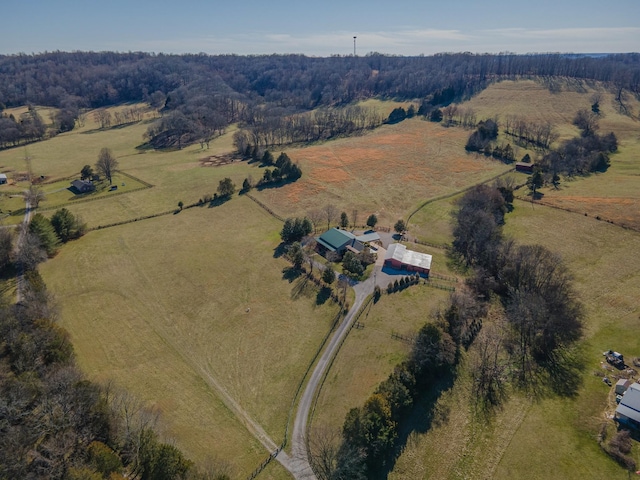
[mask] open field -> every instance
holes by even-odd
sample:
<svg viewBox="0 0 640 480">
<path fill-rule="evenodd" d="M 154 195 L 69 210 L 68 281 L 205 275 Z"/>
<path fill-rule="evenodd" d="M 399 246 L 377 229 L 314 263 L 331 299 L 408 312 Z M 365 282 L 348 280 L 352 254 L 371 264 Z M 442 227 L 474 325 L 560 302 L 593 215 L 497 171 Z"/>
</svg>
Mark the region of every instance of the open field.
<svg viewBox="0 0 640 480">
<path fill-rule="evenodd" d="M 605 418 L 609 388 L 602 383 L 601 352 L 610 348 L 618 349 L 630 357 L 640 355 L 640 341 L 635 333 L 640 313 L 637 297 L 640 287 L 640 260 L 628 252 L 640 251 L 640 234 L 580 215 L 517 201 L 515 211 L 507 216 L 505 233 L 524 243 L 541 243 L 564 257 L 576 279 L 576 287 L 586 307 L 586 337 L 581 349 L 586 359 L 582 385 L 574 398 L 543 398 L 532 402 L 515 393 L 506 405 L 491 418 L 477 417 L 471 406 L 470 382 L 464 372 L 451 390 L 439 399 L 437 411 L 443 412 L 443 418 L 425 434 L 412 434 L 390 478 L 515 478 L 527 471 L 527 478 L 626 478 L 620 467 L 602 453 L 595 439 Z M 640 455 L 636 446 L 634 455 L 637 461 Z"/>
<path fill-rule="evenodd" d="M 264 459 L 266 451 L 222 403 L 210 383 L 214 377 L 278 444 L 281 440 L 291 399 L 304 370 L 338 310 L 330 304 L 316 305 L 316 291 L 284 277 L 285 260 L 273 258 L 281 225 L 249 199 L 236 197 L 219 207 L 198 207 L 175 214 L 93 232 L 64 246 L 56 257 L 41 266 L 42 275 L 61 305 L 63 325 L 71 333 L 81 367 L 94 379 L 112 379 L 163 412 L 167 435 L 197 461 L 213 456 L 234 464 L 234 477 L 244 477 Z M 620 149 L 607 173 L 562 183 L 560 191 L 543 190 L 545 201 L 589 213 L 587 217 L 517 200 L 515 212 L 507 215 L 505 233 L 524 243 L 541 243 L 564 255 L 576 277 L 578 291 L 587 306 L 587 338 L 582 347 L 588 360 L 583 385 L 575 398 L 530 401 L 517 393 L 492 419 L 476 417 L 470 406 L 470 381 L 464 370 L 455 385 L 438 401 L 438 420 L 427 434 L 412 434 L 391 478 L 516 478 L 526 472 L 533 478 L 620 478 L 622 469 L 600 452 L 595 439 L 601 424 L 608 390 L 593 371 L 600 371 L 601 351 L 615 347 L 630 358 L 640 354 L 638 294 L 640 235 L 594 219 L 595 215 L 632 222 L 639 216 L 638 157 L 640 138 L 636 122 L 616 114 L 609 100 L 603 102 L 602 132 L 620 128 Z M 425 200 L 451 194 L 512 168 L 497 161 L 463 151 L 470 131 L 413 119 L 354 137 L 286 151 L 303 168 L 303 177 L 296 183 L 252 193 L 282 216 L 300 215 L 331 202 L 349 214 L 356 208 L 360 224 L 374 211 L 383 227 L 405 217 Z M 0 152 L 0 171 L 26 172 L 25 154 L 30 155 L 34 174 L 52 180 L 77 175 L 84 164 L 94 164 L 101 147 L 113 148 L 121 169 L 154 187 L 66 207 L 93 227 L 174 209 L 181 200 L 187 205 L 216 190 L 219 180 L 229 176 L 238 187 L 245 177 L 262 178 L 262 168 L 241 161 L 221 166 L 203 166 L 203 159 L 232 152 L 232 128 L 203 151 L 198 144 L 169 153 L 137 150 L 148 122 L 98 131 L 89 114 L 85 128 L 40 143 Z M 349 408 L 360 405 L 408 352 L 404 343 L 390 338 L 390 331 L 409 333 L 422 326 L 432 309 L 446 300 L 448 292 L 427 287 L 412 288 L 383 298 L 359 319 L 366 328 L 352 330 L 326 379 L 312 423 L 340 427 Z M 590 91 L 553 94 L 536 82 L 497 83 L 467 103 L 482 116 L 517 113 L 542 121 L 547 112 L 565 137 L 578 135 L 570 120 L 579 108 L 589 108 Z M 451 242 L 450 214 L 456 195 L 431 203 L 412 217 L 408 234 L 436 244 Z M 448 274 L 444 252 L 423 248 L 434 255 L 434 273 Z M 288 474 L 275 461 L 260 478 L 288 479 Z M 0 210 L 21 208 L 23 201 L 0 197 Z M 59 205 L 70 195 L 61 189 L 44 202 Z M 392 102 L 379 102 L 376 107 L 384 111 Z"/>
<path fill-rule="evenodd" d="M 333 304 L 316 305 L 316 292 L 282 278 L 288 262 L 272 257 L 278 241 L 279 223 L 248 199 L 235 198 L 220 207 L 184 211 L 179 214 L 94 232 L 65 246 L 57 256 L 42 266 L 42 275 L 62 307 L 62 325 L 70 331 L 81 367 L 94 379 L 112 379 L 162 411 L 170 435 L 193 458 L 201 460 L 213 454 L 234 464 L 240 476 L 248 474 L 265 456 L 265 452 L 217 398 L 207 379 L 209 375 L 218 380 L 235 400 L 278 442 L 282 439 L 292 397 L 312 356 L 339 310 Z"/>
<path fill-rule="evenodd" d="M 559 191 L 544 189 L 544 201 L 590 213 L 588 217 L 518 201 L 514 212 L 508 215 L 505 233 L 524 243 L 541 243 L 564 256 L 576 278 L 576 286 L 587 308 L 587 334 L 581 348 L 587 360 L 582 384 L 576 396 L 569 398 L 545 398 L 532 402 L 516 392 L 502 409 L 490 418 L 479 416 L 473 410 L 469 378 L 463 363 L 461 374 L 453 387 L 440 398 L 436 410 L 436 418 L 428 433 L 412 433 L 389 478 L 516 478 L 527 472 L 527 478 L 626 478 L 626 473 L 602 452 L 596 442 L 608 405 L 608 388 L 602 383 L 601 352 L 613 347 L 632 357 L 640 354 L 640 342 L 635 334 L 640 313 L 637 298 L 640 291 L 639 260 L 629 252 L 640 251 L 640 235 L 596 220 L 595 214 L 616 221 L 637 222 L 640 211 L 636 203 L 638 195 L 638 126 L 636 121 L 616 113 L 611 105 L 611 96 L 605 93 L 601 103 L 605 116 L 601 121 L 601 132 L 615 130 L 620 142 L 620 153 L 612 155 L 612 167 L 605 173 L 563 182 Z M 561 124 L 559 130 L 566 138 L 579 134 L 570 123 L 578 108 L 589 108 L 590 93 L 566 92 L 554 94 L 532 82 L 500 82 L 467 103 L 483 116 L 491 116 L 498 110 L 501 115 L 528 112 L 527 117 L 541 122 L 549 112 Z M 428 242 L 447 243 L 451 241 L 450 214 L 457 196 L 429 203 L 411 219 L 410 234 Z M 360 405 L 377 384 L 373 379 L 358 395 L 361 400 L 349 406 Z M 636 445 L 633 456 L 640 461 L 640 452 Z M 525 175 L 517 174 L 519 184 L 527 180 Z M 325 388 L 331 385 L 332 369 Z M 330 392 L 323 391 L 323 398 L 330 398 Z M 351 334 L 361 335 L 366 329 Z"/>
<path fill-rule="evenodd" d="M 542 84 L 532 81 L 504 81 L 493 85 L 465 104 L 478 112 L 480 118 L 497 114 L 499 120 L 509 115 L 516 115 L 538 122 L 549 121 L 556 125 L 562 139 L 580 135 L 577 128 L 571 124 L 578 109 L 590 110 L 592 94 L 598 93 L 603 97 L 600 102 L 599 133 L 603 134 L 614 131 L 619 141 L 619 153 L 611 155 L 611 166 L 605 174 L 594 174 L 587 178 L 564 179 L 559 190 L 543 187 L 544 202 L 554 205 L 616 222 L 640 230 L 640 192 L 638 177 L 640 173 L 640 122 L 637 117 L 640 112 L 640 101 L 630 96 L 626 102 L 634 118 L 620 114 L 613 95 L 600 87 L 596 88 L 584 86 L 565 87 L 561 93 L 552 93 Z"/>
<path fill-rule="evenodd" d="M 257 197 L 282 215 L 303 215 L 306 211 L 332 203 L 349 214 L 356 208 L 359 213 L 359 223 L 364 223 L 369 213 L 377 213 L 379 225 L 388 226 L 401 218 L 426 199 L 457 191 L 511 169 L 506 164 L 477 155 L 465 153 L 464 147 L 470 132 L 457 127 L 448 129 L 433 123 L 414 118 L 395 125 L 387 125 L 358 137 L 347 138 L 308 147 L 287 150 L 287 154 L 302 167 L 303 177 L 298 181 L 275 190 L 267 189 L 256 193 Z"/>
</svg>

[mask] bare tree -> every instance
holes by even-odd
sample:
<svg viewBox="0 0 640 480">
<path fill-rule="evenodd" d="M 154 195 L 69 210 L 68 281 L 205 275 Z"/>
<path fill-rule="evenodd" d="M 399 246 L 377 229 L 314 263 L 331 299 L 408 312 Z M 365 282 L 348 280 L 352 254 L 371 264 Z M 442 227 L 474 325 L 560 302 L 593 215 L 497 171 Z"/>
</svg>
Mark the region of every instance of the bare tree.
<svg viewBox="0 0 640 480">
<path fill-rule="evenodd" d="M 106 147 L 101 149 L 98 158 L 96 165 L 96 169 L 99 173 L 103 175 L 108 179 L 110 184 L 112 184 L 112 176 L 114 172 L 118 166 L 118 162 L 113 154 L 112 150 Z"/>
<path fill-rule="evenodd" d="M 2 271 L 6 266 L 10 264 L 11 260 L 11 256 L 13 247 L 13 239 L 12 230 L 4 228 L 0 228 L 0 271 Z"/>
<path fill-rule="evenodd" d="M 315 239 L 311 237 L 307 240 L 304 243 L 303 251 L 308 264 L 310 269 L 309 274 L 313 274 L 314 262 L 315 264 L 314 256 L 317 243 Z"/>
<path fill-rule="evenodd" d="M 485 408 L 499 405 L 506 397 L 506 371 L 507 359 L 503 358 L 504 354 L 503 345 L 504 331 L 501 326 L 491 324 L 483 327 L 472 349 L 471 370 L 473 378 L 473 385 L 476 403 Z"/>
<path fill-rule="evenodd" d="M 309 439 L 310 463 L 314 472 L 319 480 L 332 480 L 338 467 L 340 444 L 341 437 L 339 431 L 331 429 L 328 427 L 314 427 L 310 433 Z"/>
<path fill-rule="evenodd" d="M 20 264 L 24 270 L 33 270 L 40 263 L 47 259 L 47 254 L 43 247 L 37 234 L 28 231 L 28 226 L 27 231 L 21 234 L 19 232 L 19 238 L 22 238 L 22 241 L 18 247 L 16 258 L 16 262 Z M 20 229 L 24 228 L 21 224 Z"/>
<path fill-rule="evenodd" d="M 46 199 L 44 192 L 38 187 L 34 185 L 31 185 L 28 190 L 26 190 L 23 194 L 24 199 L 30 204 L 31 208 L 38 208 L 40 202 Z"/>
<path fill-rule="evenodd" d="M 331 204 L 328 204 L 323 207 L 322 211 L 324 214 L 327 221 L 327 229 L 329 229 L 331 224 L 331 223 L 335 222 L 336 219 L 338 215 L 338 209 L 335 205 Z"/>
<path fill-rule="evenodd" d="M 314 228 L 314 234 L 317 230 L 320 225 L 324 218 L 324 213 L 323 211 L 318 209 L 314 209 L 307 212 L 306 215 L 312 223 Z"/>
<path fill-rule="evenodd" d="M 352 211 L 351 221 L 352 223 L 352 227 L 357 227 L 358 211 L 358 210 L 354 208 Z"/>
</svg>

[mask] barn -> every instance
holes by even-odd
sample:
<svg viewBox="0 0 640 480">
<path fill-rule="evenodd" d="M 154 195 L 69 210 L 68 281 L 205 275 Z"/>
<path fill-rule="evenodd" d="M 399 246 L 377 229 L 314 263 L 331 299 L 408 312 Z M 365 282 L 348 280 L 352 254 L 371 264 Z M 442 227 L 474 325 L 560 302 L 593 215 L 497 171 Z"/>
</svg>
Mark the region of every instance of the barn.
<svg viewBox="0 0 640 480">
<path fill-rule="evenodd" d="M 640 385 L 634 382 L 625 392 L 615 412 L 615 419 L 618 423 L 623 424 L 636 429 L 640 429 Z"/>
<path fill-rule="evenodd" d="M 403 245 L 399 243 L 391 244 L 386 252 L 384 263 L 385 266 L 396 269 L 402 270 L 406 270 L 410 272 L 416 272 L 420 274 L 429 275 L 432 259 L 431 255 L 409 250 Z"/>
<path fill-rule="evenodd" d="M 531 163 L 521 162 L 517 162 L 515 166 L 516 170 L 516 171 L 526 173 L 533 173 L 533 171 L 535 164 Z"/>
<path fill-rule="evenodd" d="M 316 238 L 317 243 L 317 247 L 320 253 L 324 255 L 329 252 L 341 255 L 348 249 L 357 251 L 358 252 L 363 250 L 363 244 L 357 240 L 356 236 L 349 231 L 332 228 Z"/>
</svg>

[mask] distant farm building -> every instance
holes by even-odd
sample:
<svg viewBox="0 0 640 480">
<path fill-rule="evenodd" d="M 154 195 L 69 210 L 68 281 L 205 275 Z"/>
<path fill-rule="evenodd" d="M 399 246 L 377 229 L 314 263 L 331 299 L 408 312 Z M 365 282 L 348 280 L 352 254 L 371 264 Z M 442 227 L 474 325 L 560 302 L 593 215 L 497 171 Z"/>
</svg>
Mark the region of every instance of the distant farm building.
<svg viewBox="0 0 640 480">
<path fill-rule="evenodd" d="M 521 162 L 517 162 L 515 166 L 517 171 L 525 173 L 533 173 L 533 171 L 535 164 L 531 163 Z"/>
<path fill-rule="evenodd" d="M 634 382 L 624 393 L 615 412 L 615 418 L 618 423 L 623 424 L 636 429 L 640 429 L 640 385 Z"/>
<path fill-rule="evenodd" d="M 318 251 L 322 254 L 333 253 L 338 255 L 342 255 L 348 250 L 357 253 L 362 252 L 366 243 L 368 243 L 380 241 L 380 237 L 376 231 L 368 231 L 361 235 L 357 236 L 350 232 L 345 230 L 341 230 L 337 228 L 332 228 L 316 238 Z"/>
<path fill-rule="evenodd" d="M 95 190 L 95 186 L 94 186 L 93 182 L 92 182 L 88 180 L 74 180 L 72 183 L 72 187 L 77 191 L 80 193 L 86 193 Z"/>
<path fill-rule="evenodd" d="M 6 174 L 0 174 L 0 184 L 6 184 L 8 181 Z"/>
<path fill-rule="evenodd" d="M 399 243 L 396 243 L 389 246 L 385 256 L 384 265 L 396 269 L 405 270 L 422 274 L 429 275 L 432 259 L 431 255 L 409 250 L 403 245 Z"/>
</svg>

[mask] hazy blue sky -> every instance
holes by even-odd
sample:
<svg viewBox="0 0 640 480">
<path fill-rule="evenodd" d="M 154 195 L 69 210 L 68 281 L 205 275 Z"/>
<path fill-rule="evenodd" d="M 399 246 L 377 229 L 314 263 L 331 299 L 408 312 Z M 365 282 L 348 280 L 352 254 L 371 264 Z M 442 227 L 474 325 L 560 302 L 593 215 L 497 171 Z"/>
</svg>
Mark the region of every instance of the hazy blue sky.
<svg viewBox="0 0 640 480">
<path fill-rule="evenodd" d="M 54 50 L 135 51 L 178 53 L 192 52 L 253 54 L 294 53 L 321 56 L 336 54 L 346 55 L 353 52 L 353 36 L 357 35 L 357 53 L 361 55 L 374 51 L 389 54 L 409 55 L 467 51 L 474 52 L 640 52 L 640 0 L 534 0 L 526 2 L 502 0 L 368 0 L 329 0 L 312 2 L 301 0 L 222 0 L 22 0 L 5 1 L 0 10 L 0 54 L 35 53 Z"/>
</svg>

